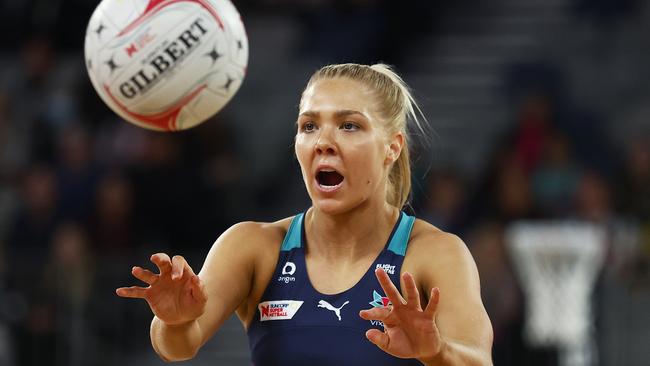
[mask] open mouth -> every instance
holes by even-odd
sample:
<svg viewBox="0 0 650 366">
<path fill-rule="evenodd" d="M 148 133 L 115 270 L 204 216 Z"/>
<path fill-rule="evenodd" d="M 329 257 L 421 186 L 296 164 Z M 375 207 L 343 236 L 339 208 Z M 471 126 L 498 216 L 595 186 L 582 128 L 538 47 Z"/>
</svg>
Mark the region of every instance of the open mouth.
<svg viewBox="0 0 650 366">
<path fill-rule="evenodd" d="M 333 170 L 322 170 L 316 173 L 316 180 L 318 184 L 322 187 L 327 188 L 331 188 L 339 186 L 343 182 L 344 178 L 341 174 Z"/>
</svg>

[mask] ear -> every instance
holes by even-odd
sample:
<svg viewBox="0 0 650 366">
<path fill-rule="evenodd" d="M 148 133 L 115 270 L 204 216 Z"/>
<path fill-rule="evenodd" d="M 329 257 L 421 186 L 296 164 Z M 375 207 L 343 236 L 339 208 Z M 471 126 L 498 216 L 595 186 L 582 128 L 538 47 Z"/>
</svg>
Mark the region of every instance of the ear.
<svg viewBox="0 0 650 366">
<path fill-rule="evenodd" d="M 404 145 L 405 139 L 403 132 L 399 131 L 390 136 L 387 146 L 387 153 L 385 163 L 388 165 L 390 165 L 397 161 L 401 153 L 402 149 Z"/>
</svg>

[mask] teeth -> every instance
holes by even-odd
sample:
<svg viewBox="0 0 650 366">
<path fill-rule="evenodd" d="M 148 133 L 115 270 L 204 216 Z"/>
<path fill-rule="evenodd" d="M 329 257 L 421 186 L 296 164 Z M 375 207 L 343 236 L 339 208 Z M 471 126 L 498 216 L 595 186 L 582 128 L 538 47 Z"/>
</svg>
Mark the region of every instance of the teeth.
<svg viewBox="0 0 650 366">
<path fill-rule="evenodd" d="M 326 189 L 336 187 L 340 185 L 340 183 L 335 185 L 329 185 L 318 183 L 319 186 Z"/>
</svg>

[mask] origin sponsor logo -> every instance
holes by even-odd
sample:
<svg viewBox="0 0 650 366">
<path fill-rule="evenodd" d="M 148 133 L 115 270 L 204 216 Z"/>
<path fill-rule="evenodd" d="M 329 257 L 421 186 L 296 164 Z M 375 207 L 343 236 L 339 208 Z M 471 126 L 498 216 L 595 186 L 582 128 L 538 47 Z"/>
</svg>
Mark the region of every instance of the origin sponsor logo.
<svg viewBox="0 0 650 366">
<path fill-rule="evenodd" d="M 287 261 L 289 262 L 286 262 L 282 269 L 282 276 L 278 276 L 278 282 L 283 282 L 287 284 L 291 282 L 296 282 L 296 278 L 292 275 L 296 272 L 296 266 L 293 262 Z"/>
<path fill-rule="evenodd" d="M 285 275 L 292 275 L 295 273 L 296 269 L 296 265 L 292 262 L 288 261 L 289 262 L 286 262 L 282 270 L 282 274 Z"/>
<path fill-rule="evenodd" d="M 258 305 L 258 309 L 260 314 L 260 321 L 279 320 L 287 320 L 292 319 L 304 302 L 303 301 L 289 300 L 277 300 L 275 301 L 269 301 L 263 302 Z"/>
<path fill-rule="evenodd" d="M 291 282 L 295 282 L 296 280 L 296 278 L 295 277 L 287 276 L 279 276 L 278 278 L 278 282 L 283 282 L 287 284 Z"/>
</svg>

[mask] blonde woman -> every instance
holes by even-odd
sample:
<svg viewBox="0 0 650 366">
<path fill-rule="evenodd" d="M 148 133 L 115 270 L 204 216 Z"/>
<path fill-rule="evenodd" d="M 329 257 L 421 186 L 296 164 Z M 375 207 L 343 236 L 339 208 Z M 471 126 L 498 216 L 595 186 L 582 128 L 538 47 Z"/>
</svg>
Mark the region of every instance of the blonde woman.
<svg viewBox="0 0 650 366">
<path fill-rule="evenodd" d="M 150 333 L 153 347 L 162 359 L 170 361 L 191 359 L 233 312 L 237 314 L 248 334 L 253 363 L 258 366 L 284 365 L 491 365 L 492 328 L 480 297 L 479 279 L 475 264 L 464 243 L 459 239 L 401 211 L 410 194 L 410 171 L 406 122 L 419 124 L 416 113 L 418 108 L 401 78 L 385 65 L 342 64 L 323 67 L 312 76 L 301 97 L 295 140 L 295 151 L 312 205 L 306 212 L 272 223 L 247 222 L 236 224 L 217 239 L 197 276 L 182 256 L 157 253 L 150 258 L 160 270 L 157 274 L 140 267 L 133 267 L 133 275 L 150 286 L 117 289 L 118 296 L 146 299 L 154 314 Z"/>
</svg>

